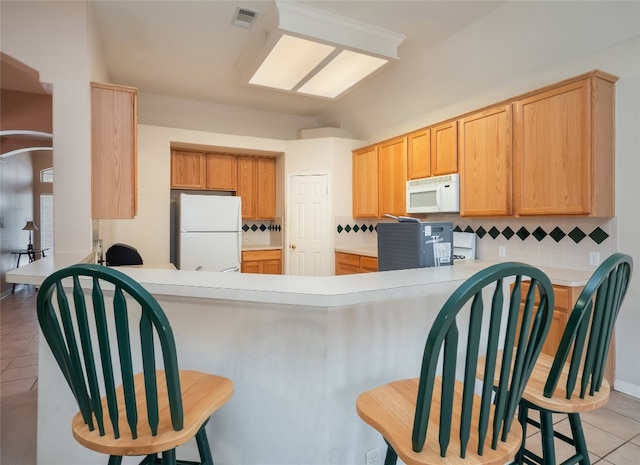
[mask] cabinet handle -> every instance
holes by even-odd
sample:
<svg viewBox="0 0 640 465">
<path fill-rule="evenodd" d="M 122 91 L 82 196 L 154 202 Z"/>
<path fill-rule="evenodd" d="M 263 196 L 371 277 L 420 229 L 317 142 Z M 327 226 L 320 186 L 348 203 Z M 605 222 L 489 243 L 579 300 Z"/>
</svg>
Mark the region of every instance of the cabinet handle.
<svg viewBox="0 0 640 465">
<path fill-rule="evenodd" d="M 297 248 L 296 244 L 291 244 L 290 248 L 292 249 L 296 249 Z"/>
</svg>

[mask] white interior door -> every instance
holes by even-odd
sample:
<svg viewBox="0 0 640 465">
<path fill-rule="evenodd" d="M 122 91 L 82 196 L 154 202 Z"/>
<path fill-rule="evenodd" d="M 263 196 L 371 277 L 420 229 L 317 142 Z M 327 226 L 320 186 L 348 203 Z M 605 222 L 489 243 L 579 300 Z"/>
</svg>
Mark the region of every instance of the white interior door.
<svg viewBox="0 0 640 465">
<path fill-rule="evenodd" d="M 328 216 L 328 175 L 324 174 L 314 175 L 295 175 L 291 177 L 290 192 L 290 211 L 291 215 L 288 252 L 290 256 L 290 265 L 289 274 L 293 275 L 316 276 L 326 276 L 330 274 L 330 260 L 328 246 L 328 236 L 332 228 Z"/>
</svg>

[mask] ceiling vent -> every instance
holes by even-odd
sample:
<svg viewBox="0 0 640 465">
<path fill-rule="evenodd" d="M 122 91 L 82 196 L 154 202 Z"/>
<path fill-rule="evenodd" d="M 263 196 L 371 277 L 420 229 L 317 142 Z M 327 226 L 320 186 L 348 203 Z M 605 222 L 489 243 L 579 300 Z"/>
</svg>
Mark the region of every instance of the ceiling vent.
<svg viewBox="0 0 640 465">
<path fill-rule="evenodd" d="M 251 28 L 259 12 L 246 8 L 238 6 L 236 9 L 232 22 L 232 24 L 240 27 L 247 28 Z"/>
</svg>

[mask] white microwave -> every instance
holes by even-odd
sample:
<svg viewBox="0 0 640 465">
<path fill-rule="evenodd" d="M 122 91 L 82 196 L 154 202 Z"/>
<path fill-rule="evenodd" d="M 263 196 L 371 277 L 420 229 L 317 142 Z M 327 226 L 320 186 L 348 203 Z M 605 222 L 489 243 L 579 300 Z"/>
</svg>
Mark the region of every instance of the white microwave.
<svg viewBox="0 0 640 465">
<path fill-rule="evenodd" d="M 436 213 L 459 212 L 459 173 L 407 181 L 406 198 L 407 213 Z"/>
</svg>

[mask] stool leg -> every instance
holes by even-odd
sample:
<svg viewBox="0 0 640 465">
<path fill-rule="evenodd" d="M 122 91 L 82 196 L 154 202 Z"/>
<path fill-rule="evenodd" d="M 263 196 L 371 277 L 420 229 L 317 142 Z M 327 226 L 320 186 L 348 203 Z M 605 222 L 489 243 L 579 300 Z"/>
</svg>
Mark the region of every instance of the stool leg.
<svg viewBox="0 0 640 465">
<path fill-rule="evenodd" d="M 540 428 L 542 439 L 542 449 L 543 463 L 546 465 L 556 465 L 555 449 L 554 444 L 554 434 L 552 416 L 551 412 L 540 411 Z"/>
<path fill-rule="evenodd" d="M 523 433 L 522 442 L 521 446 L 515 457 L 514 463 L 518 465 L 523 465 L 523 451 L 525 450 L 526 442 L 526 434 L 528 414 L 529 409 L 527 404 L 521 402 L 518 407 L 518 420 L 521 425 Z"/>
<path fill-rule="evenodd" d="M 162 455 L 162 461 L 163 465 L 176 465 L 176 452 L 175 448 L 163 452 Z"/>
<path fill-rule="evenodd" d="M 387 442 L 387 451 L 385 457 L 384 465 L 396 465 L 398 456 L 397 455 L 397 454 L 390 444 L 385 439 L 385 442 Z"/>
<path fill-rule="evenodd" d="M 108 465 L 120 465 L 122 462 L 122 456 L 110 456 L 109 458 Z"/>
<path fill-rule="evenodd" d="M 578 462 L 582 465 L 590 465 L 590 461 L 589 457 L 585 438 L 579 414 L 577 413 L 568 414 L 572 432 L 575 447 L 578 454 L 582 455 L 582 459 Z"/>
<path fill-rule="evenodd" d="M 196 440 L 198 449 L 200 455 L 201 465 L 213 465 L 213 461 L 211 452 L 205 428 L 207 422 L 205 422 L 196 435 Z"/>
</svg>

